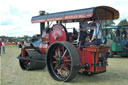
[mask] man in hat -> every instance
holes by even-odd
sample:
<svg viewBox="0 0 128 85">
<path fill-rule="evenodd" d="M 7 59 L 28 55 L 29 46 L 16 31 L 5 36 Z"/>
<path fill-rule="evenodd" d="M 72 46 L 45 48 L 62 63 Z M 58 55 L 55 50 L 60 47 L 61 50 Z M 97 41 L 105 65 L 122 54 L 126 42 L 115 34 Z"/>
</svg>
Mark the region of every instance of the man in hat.
<svg viewBox="0 0 128 85">
<path fill-rule="evenodd" d="M 102 44 L 102 40 L 101 33 L 99 29 L 99 27 L 97 23 L 92 23 L 91 26 L 92 30 L 93 28 L 93 33 L 92 37 L 90 41 L 86 43 L 85 44 L 84 46 L 86 47 L 92 45 L 98 45 Z"/>
</svg>

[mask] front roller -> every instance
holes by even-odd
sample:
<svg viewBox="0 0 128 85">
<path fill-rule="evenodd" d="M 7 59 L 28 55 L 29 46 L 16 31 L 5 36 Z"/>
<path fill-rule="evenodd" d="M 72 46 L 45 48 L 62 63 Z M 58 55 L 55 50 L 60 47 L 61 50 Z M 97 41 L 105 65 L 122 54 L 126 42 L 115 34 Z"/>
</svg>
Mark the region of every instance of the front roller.
<svg viewBox="0 0 128 85">
<path fill-rule="evenodd" d="M 43 69 L 45 68 L 46 64 L 45 62 L 41 62 L 33 61 L 37 59 L 43 58 L 45 57 L 34 50 L 25 50 L 25 56 L 23 58 L 25 57 L 26 59 L 27 60 L 19 59 L 19 61 L 20 67 L 24 70 L 30 70 Z M 20 56 L 22 57 L 21 54 Z M 34 60 L 30 60 L 31 59 L 32 59 Z"/>
<path fill-rule="evenodd" d="M 67 42 L 56 42 L 54 43 L 49 47 L 47 55 L 47 60 L 46 58 L 47 63 L 47 67 L 49 72 L 53 79 L 57 80 L 58 81 L 63 81 L 67 82 L 72 80 L 77 74 L 79 70 L 80 62 L 80 58 L 76 50 L 76 49 L 71 43 Z"/>
</svg>

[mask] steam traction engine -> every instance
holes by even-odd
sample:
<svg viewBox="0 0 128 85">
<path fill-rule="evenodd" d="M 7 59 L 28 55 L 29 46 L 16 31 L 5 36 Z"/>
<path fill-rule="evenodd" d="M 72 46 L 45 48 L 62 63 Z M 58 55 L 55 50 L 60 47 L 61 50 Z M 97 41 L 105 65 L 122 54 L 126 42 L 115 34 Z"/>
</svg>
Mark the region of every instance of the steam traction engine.
<svg viewBox="0 0 128 85">
<path fill-rule="evenodd" d="M 90 46 L 81 48 L 79 44 L 79 40 L 77 38 L 77 42 L 74 43 L 75 39 L 74 37 L 76 36 L 80 37 L 74 33 L 68 33 L 66 28 L 63 24 L 63 23 L 74 22 L 79 22 L 79 20 L 84 19 L 88 21 L 98 20 L 109 20 L 116 19 L 120 16 L 119 15 L 118 11 L 110 7 L 106 6 L 98 6 L 100 7 L 96 7 L 85 9 L 75 10 L 49 14 L 45 14 L 45 12 L 40 12 L 40 14 L 41 15 L 32 17 L 32 23 L 40 23 L 41 29 L 41 35 L 40 40 L 36 39 L 32 40 L 31 45 L 25 47 L 21 49 L 21 53 L 18 57 L 20 65 L 23 70 L 27 70 L 44 69 L 46 65 L 48 69 L 48 71 L 52 77 L 54 79 L 58 81 L 69 81 L 73 79 L 77 74 L 79 72 L 83 72 L 81 73 L 91 75 L 93 74 L 102 73 L 106 71 L 107 61 L 107 56 L 106 54 L 109 49 L 109 47 L 104 45 L 96 46 Z M 53 21 L 57 23 L 52 26 L 53 27 L 49 27 L 49 23 Z M 44 26 L 47 24 L 47 27 Z"/>
</svg>

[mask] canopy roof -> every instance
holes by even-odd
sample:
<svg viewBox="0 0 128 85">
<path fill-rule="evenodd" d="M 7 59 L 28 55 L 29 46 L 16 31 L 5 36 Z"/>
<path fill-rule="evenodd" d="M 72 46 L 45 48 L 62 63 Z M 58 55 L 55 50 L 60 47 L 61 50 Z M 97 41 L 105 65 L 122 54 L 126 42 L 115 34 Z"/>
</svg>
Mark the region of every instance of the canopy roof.
<svg viewBox="0 0 128 85">
<path fill-rule="evenodd" d="M 61 21 L 76 20 L 82 19 L 91 20 L 107 20 L 118 19 L 119 17 L 119 12 L 115 9 L 111 7 L 107 6 L 97 6 L 99 7 L 95 7 L 83 9 L 68 11 L 61 12 L 48 14 L 36 16 L 32 17 L 32 23 L 48 22 L 49 21 Z"/>
</svg>

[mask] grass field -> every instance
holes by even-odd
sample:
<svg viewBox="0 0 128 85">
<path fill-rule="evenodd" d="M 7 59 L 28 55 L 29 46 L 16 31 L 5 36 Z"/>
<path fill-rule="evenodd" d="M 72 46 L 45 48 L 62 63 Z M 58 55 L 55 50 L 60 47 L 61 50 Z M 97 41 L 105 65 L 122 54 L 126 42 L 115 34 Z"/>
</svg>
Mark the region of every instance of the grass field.
<svg viewBox="0 0 128 85">
<path fill-rule="evenodd" d="M 6 54 L 2 54 L 2 56 L 0 56 L 0 70 L 1 76 L 0 74 L 1 85 L 128 85 L 128 57 L 124 58 L 119 57 L 113 58 L 109 58 L 108 61 L 109 65 L 106 73 L 95 75 L 90 77 L 78 74 L 71 82 L 59 82 L 52 79 L 47 70 L 47 68 L 46 68 L 43 70 L 28 71 L 24 71 L 19 67 L 19 63 L 17 58 L 16 60 L 16 55 L 17 57 L 20 52 L 20 49 L 14 46 L 7 46 L 6 49 Z"/>
</svg>

